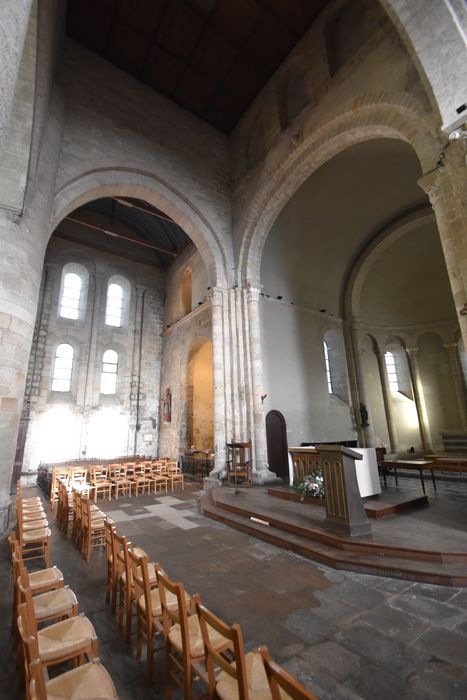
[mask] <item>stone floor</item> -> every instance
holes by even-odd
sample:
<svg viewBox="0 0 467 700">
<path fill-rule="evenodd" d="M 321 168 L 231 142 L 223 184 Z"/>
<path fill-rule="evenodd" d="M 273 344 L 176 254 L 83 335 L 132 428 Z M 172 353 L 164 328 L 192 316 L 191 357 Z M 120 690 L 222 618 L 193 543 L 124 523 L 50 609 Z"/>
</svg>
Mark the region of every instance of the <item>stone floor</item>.
<svg viewBox="0 0 467 700">
<path fill-rule="evenodd" d="M 419 584 L 401 580 L 338 572 L 215 523 L 199 515 L 197 507 L 197 486 L 189 485 L 184 491 L 161 497 L 147 496 L 99 504 L 116 520 L 119 531 L 144 548 L 153 559 L 159 561 L 173 578 L 183 581 L 190 592 L 199 592 L 207 606 L 227 621 L 241 623 L 248 648 L 260 644 L 267 644 L 274 658 L 283 664 L 322 700 L 353 700 L 375 698 L 463 700 L 467 697 L 467 590 Z M 100 656 L 115 681 L 121 699 L 135 700 L 162 697 L 164 668 L 162 652 L 156 656 L 154 680 L 150 683 L 144 682 L 144 664 L 135 660 L 130 647 L 121 640 L 118 629 L 105 603 L 105 557 L 96 552 L 88 565 L 77 552 L 71 542 L 53 529 L 52 559 L 63 571 L 66 582 L 77 592 L 81 610 L 91 618 L 100 640 Z M 8 628 L 11 610 L 9 560 L 7 545 L 3 540 L 1 553 L 0 646 L 2 662 L 0 666 L 0 698 L 22 698 Z"/>
</svg>

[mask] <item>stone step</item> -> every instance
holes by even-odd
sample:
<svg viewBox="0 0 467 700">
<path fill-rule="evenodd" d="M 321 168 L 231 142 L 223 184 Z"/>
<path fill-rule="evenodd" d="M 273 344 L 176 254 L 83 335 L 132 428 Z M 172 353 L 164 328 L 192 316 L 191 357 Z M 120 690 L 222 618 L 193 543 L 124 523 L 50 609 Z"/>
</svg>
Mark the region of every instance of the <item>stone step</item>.
<svg viewBox="0 0 467 700">
<path fill-rule="evenodd" d="M 236 511 L 217 500 L 212 491 L 201 497 L 201 509 L 204 515 L 235 529 L 240 530 L 265 541 L 290 550 L 333 568 L 441 585 L 460 587 L 467 586 L 467 564 L 462 561 L 449 561 L 412 559 L 407 556 L 396 556 L 380 550 L 380 553 L 370 553 L 363 548 L 342 548 L 321 540 L 311 538 L 309 534 L 295 532 L 279 527 L 277 523 L 272 524 L 266 513 L 241 512 L 241 508 Z"/>
</svg>

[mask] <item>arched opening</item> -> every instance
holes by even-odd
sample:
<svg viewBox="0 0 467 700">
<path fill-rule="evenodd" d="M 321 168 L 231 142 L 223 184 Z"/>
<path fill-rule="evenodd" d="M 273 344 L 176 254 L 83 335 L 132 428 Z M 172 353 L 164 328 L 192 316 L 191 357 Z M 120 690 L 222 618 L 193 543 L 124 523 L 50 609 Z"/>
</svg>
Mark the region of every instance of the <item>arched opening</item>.
<svg viewBox="0 0 467 700">
<path fill-rule="evenodd" d="M 59 459 L 106 458 L 134 454 L 158 456 L 160 436 L 176 425 L 183 380 L 178 368 L 186 359 L 184 344 L 196 331 L 180 324 L 186 314 L 180 303 L 180 280 L 190 270 L 190 286 L 194 283 L 201 305 L 206 299 L 209 278 L 202 257 L 182 228 L 163 212 L 140 199 L 110 196 L 88 202 L 61 220 L 50 240 L 45 257 L 46 274 L 41 287 L 36 336 L 32 347 L 30 365 L 33 369 L 25 391 L 25 404 L 28 408 L 29 427 L 25 440 L 23 471 L 35 470 L 39 463 L 51 459 L 50 449 L 45 451 L 41 433 L 49 435 L 60 408 L 69 440 L 63 439 L 52 456 Z M 192 361 L 196 403 L 200 408 L 200 417 L 193 422 L 204 448 L 213 448 L 212 350 L 210 346 Z M 163 424 L 159 409 L 167 381 L 174 398 L 169 420 Z M 207 380 L 204 373 L 210 360 L 211 398 L 203 399 Z M 205 304 L 200 318 L 206 326 L 210 324 L 210 310 Z M 165 455 L 179 458 L 179 445 L 173 443 Z M 183 302 L 192 308 L 186 291 Z M 71 348 L 72 356 L 63 354 L 62 349 Z M 52 361 L 40 362 L 42 356 L 52 357 Z"/>
<path fill-rule="evenodd" d="M 443 326 L 446 334 L 453 334 L 457 327 L 456 316 L 434 217 L 426 215 L 427 197 L 418 184 L 422 169 L 414 150 L 406 143 L 392 139 L 373 139 L 349 147 L 324 164 L 310 176 L 285 205 L 269 232 L 261 260 L 261 307 L 264 384 L 268 387 L 270 400 L 284 413 L 289 429 L 289 443 L 363 440 L 358 412 L 361 403 L 367 403 L 369 422 L 366 438 L 391 447 L 390 435 L 397 435 L 400 449 L 422 448 L 408 361 L 404 345 L 396 351 L 385 343 L 389 336 L 403 336 L 402 327 L 436 324 Z M 397 229 L 396 222 L 416 218 L 419 214 L 421 222 L 408 226 L 406 233 L 394 234 L 393 244 L 388 234 L 379 256 L 374 257 L 357 285 L 352 272 L 392 227 Z M 390 392 L 384 356 L 385 350 L 392 353 L 400 384 L 397 391 Z M 331 357 L 332 335 L 342 338 L 341 364 Z M 333 363 L 342 365 L 342 392 L 334 389 Z M 351 305 L 346 305 L 350 280 L 359 293 Z M 347 373 L 352 377 L 352 407 L 346 389 Z M 406 333 L 405 347 L 417 344 Z M 361 340 L 349 327 L 357 323 Z M 417 262 L 422 252 L 426 267 Z M 365 332 L 371 333 L 371 339 L 364 340 Z"/>
<path fill-rule="evenodd" d="M 192 450 L 213 452 L 214 444 L 214 399 L 212 342 L 208 340 L 201 341 L 197 340 L 192 346 L 189 356 L 187 368 L 187 448 Z"/>
</svg>

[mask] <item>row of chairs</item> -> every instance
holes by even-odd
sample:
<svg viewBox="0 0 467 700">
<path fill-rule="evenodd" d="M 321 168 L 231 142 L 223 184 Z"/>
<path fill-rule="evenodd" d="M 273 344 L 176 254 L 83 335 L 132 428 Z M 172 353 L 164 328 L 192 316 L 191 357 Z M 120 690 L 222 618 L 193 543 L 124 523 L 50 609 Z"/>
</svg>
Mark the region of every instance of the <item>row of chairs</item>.
<svg viewBox="0 0 467 700">
<path fill-rule="evenodd" d="M 199 679 L 208 686 L 210 698 L 249 700 L 262 699 L 285 700 L 289 697 L 299 700 L 315 700 L 313 696 L 295 679 L 272 660 L 266 647 L 245 653 L 242 631 L 238 624 L 228 625 L 203 605 L 200 596 L 187 593 L 182 583 L 173 581 L 157 562 L 150 562 L 146 553 L 117 532 L 115 525 L 107 522 L 105 528 L 107 575 L 106 598 L 114 615 L 118 611 L 119 626 L 127 641 L 131 641 L 133 616 L 136 616 L 136 656 L 140 659 L 144 645 L 147 653 L 147 676 L 153 675 L 153 659 L 156 638 L 161 638 L 166 660 L 166 689 L 169 694 L 174 683 L 183 688 L 184 700 L 191 700 L 193 681 Z"/>
<path fill-rule="evenodd" d="M 10 533 L 9 540 L 11 549 L 14 598 L 13 603 L 12 630 L 18 641 L 18 660 L 24 664 L 26 693 L 27 700 L 45 700 L 52 698 L 78 698 L 88 700 L 99 697 L 103 700 L 115 700 L 117 695 L 112 679 L 98 659 L 98 640 L 93 626 L 89 619 L 79 612 L 79 605 L 75 593 L 65 584 L 62 572 L 55 566 L 30 572 L 26 568 L 19 542 L 14 533 Z M 73 665 L 72 669 L 50 678 L 49 669 L 71 661 Z"/>
<path fill-rule="evenodd" d="M 59 482 L 58 491 L 58 499 L 56 520 L 58 528 L 66 535 L 71 528 L 71 539 L 84 558 L 89 562 L 93 548 L 103 547 L 105 543 L 105 522 L 112 522 L 106 513 L 90 502 L 89 496 L 74 488 L 70 493 L 65 482 Z"/>
<path fill-rule="evenodd" d="M 88 469 L 77 467 L 64 470 L 63 474 L 55 473 L 51 493 L 51 501 L 53 506 L 59 498 L 60 485 L 64 483 L 69 491 L 77 490 L 90 496 L 96 503 L 99 496 L 106 498 L 110 501 L 113 495 L 118 501 L 119 495 L 131 496 L 132 492 L 136 496 L 146 493 L 150 494 L 151 490 L 155 493 L 163 491 L 167 493 L 168 489 L 184 488 L 184 476 L 177 462 L 168 460 L 143 460 L 145 461 L 120 463 L 106 466 L 93 466 Z"/>
<path fill-rule="evenodd" d="M 39 497 L 27 498 L 23 497 L 21 482 L 18 480 L 17 487 L 16 516 L 16 536 L 24 559 L 35 559 L 42 558 L 47 568 L 50 564 L 50 549 L 51 533 L 41 499 Z"/>
</svg>

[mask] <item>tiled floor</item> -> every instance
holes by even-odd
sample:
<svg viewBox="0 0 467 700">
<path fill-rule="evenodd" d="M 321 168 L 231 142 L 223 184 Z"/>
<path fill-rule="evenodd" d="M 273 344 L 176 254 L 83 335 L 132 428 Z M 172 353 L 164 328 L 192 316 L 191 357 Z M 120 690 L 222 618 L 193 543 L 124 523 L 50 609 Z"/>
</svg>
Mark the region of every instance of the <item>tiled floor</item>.
<svg viewBox="0 0 467 700">
<path fill-rule="evenodd" d="M 467 697 L 467 590 L 424 585 L 401 580 L 337 572 L 205 519 L 197 510 L 197 485 L 169 496 L 147 496 L 99 504 L 117 521 L 118 529 L 160 562 L 172 577 L 183 581 L 190 592 L 199 592 L 207 606 L 227 621 L 241 623 L 248 648 L 266 642 L 276 660 L 284 664 L 323 700 L 354 700 L 376 698 L 463 700 Z M 115 679 L 121 699 L 161 698 L 163 686 L 163 658 L 160 652 L 156 657 L 154 681 L 148 684 L 143 679 L 144 665 L 134 659 L 131 648 L 124 643 L 105 603 L 105 558 L 97 552 L 87 565 L 68 539 L 54 531 L 52 557 L 80 599 L 80 609 L 92 618 L 100 641 L 100 656 Z M 7 627 L 10 613 L 8 553 L 4 542 L 0 582 L 5 593 L 0 599 L 1 631 L 0 698 L 21 698 Z"/>
</svg>

